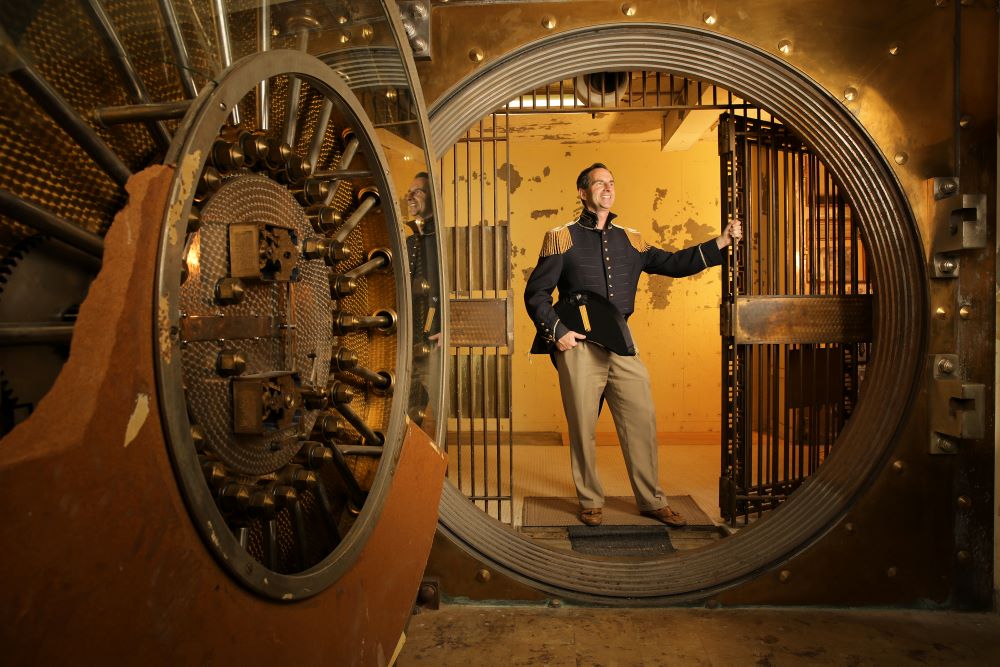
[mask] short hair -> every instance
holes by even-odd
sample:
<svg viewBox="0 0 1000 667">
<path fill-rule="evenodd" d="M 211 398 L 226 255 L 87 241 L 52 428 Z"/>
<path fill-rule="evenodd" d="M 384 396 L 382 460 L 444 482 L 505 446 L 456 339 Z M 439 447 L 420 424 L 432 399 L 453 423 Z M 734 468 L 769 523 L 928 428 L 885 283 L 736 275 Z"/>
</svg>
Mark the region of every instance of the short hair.
<svg viewBox="0 0 1000 667">
<path fill-rule="evenodd" d="M 421 178 L 428 180 L 429 180 L 429 176 L 428 172 L 424 171 L 422 171 L 417 173 L 414 177 L 414 179 Z"/>
<path fill-rule="evenodd" d="M 603 169 L 607 169 L 610 171 L 604 163 L 596 162 L 584 169 L 578 176 L 576 183 L 578 189 L 587 189 L 590 184 L 590 173 L 594 170 L 599 168 Z"/>
</svg>

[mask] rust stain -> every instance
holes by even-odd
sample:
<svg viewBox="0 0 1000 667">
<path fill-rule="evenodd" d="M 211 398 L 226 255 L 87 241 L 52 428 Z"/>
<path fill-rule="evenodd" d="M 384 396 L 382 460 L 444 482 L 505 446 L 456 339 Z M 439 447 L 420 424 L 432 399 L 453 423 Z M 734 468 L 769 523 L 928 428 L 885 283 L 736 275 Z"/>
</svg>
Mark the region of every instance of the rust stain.
<svg viewBox="0 0 1000 667">
<path fill-rule="evenodd" d="M 548 177 L 550 175 L 551 171 L 550 167 L 547 166 L 543 168 L 543 175 L 544 177 Z"/>
</svg>

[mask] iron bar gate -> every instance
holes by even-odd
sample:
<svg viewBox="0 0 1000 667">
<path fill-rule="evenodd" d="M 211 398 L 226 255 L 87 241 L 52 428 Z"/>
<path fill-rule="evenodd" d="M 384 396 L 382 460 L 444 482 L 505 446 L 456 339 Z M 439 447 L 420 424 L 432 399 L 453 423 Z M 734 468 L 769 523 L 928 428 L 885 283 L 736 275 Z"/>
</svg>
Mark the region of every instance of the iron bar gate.
<svg viewBox="0 0 1000 667">
<path fill-rule="evenodd" d="M 859 230 L 837 185 L 820 160 L 785 126 L 761 119 L 757 109 L 756 118 L 724 114 L 719 125 L 721 176 L 725 218 L 739 217 L 744 223 L 744 240 L 725 258 L 722 305 L 723 441 L 720 483 L 720 510 L 733 526 L 741 515 L 745 524 L 755 515 L 778 506 L 824 461 L 854 408 L 870 353 L 872 289 Z"/>
<path fill-rule="evenodd" d="M 510 184 L 509 116 L 501 112 L 478 122 L 440 161 L 440 180 L 442 184 L 450 307 L 451 386 L 449 427 L 446 442 L 449 459 L 448 479 L 484 512 L 506 523 L 512 524 L 513 455 L 512 436 L 511 353 L 513 349 L 513 324 L 509 225 L 510 213 Z"/>
</svg>

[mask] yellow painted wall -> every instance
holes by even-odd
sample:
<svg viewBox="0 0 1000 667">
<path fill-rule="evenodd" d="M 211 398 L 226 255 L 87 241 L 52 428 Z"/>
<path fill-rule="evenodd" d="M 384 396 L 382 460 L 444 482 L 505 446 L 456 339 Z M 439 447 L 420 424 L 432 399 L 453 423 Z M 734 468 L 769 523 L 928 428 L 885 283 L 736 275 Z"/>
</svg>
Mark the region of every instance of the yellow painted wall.
<svg viewBox="0 0 1000 667">
<path fill-rule="evenodd" d="M 515 313 L 515 348 L 513 358 L 513 430 L 566 432 L 556 375 L 548 356 L 527 354 L 535 331 L 523 307 L 523 289 L 528 275 L 535 264 L 545 231 L 573 219 L 579 210 L 575 184 L 577 173 L 596 160 L 607 164 L 615 176 L 617 195 L 615 208 L 620 224 L 638 229 L 648 243 L 673 251 L 712 238 L 720 232 L 720 192 L 716 134 L 711 132 L 687 152 L 661 152 L 658 120 L 637 121 L 625 114 L 613 119 L 577 115 L 511 116 L 511 232 Z M 714 432 L 720 430 L 720 340 L 719 333 L 720 269 L 714 268 L 693 277 L 678 279 L 644 275 L 639 284 L 635 313 L 630 320 L 633 336 L 652 377 L 659 432 Z M 598 425 L 598 433 L 613 433 L 614 425 L 606 409 Z"/>
</svg>

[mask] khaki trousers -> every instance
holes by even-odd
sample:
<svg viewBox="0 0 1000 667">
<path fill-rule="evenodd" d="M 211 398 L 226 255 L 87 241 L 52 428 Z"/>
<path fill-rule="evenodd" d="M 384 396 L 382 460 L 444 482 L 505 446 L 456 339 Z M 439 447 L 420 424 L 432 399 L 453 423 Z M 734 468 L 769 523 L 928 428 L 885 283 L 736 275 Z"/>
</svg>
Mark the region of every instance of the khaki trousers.
<svg viewBox="0 0 1000 667">
<path fill-rule="evenodd" d="M 634 495 L 640 511 L 656 510 L 667 505 L 666 497 L 658 481 L 658 458 L 655 415 L 648 372 L 638 356 L 620 356 L 598 345 L 584 341 L 568 351 L 555 353 L 563 404 L 568 424 L 573 477 L 581 506 L 585 508 L 603 507 L 605 496 L 596 468 L 595 433 L 600 397 L 603 392 L 612 414 Z"/>
</svg>

